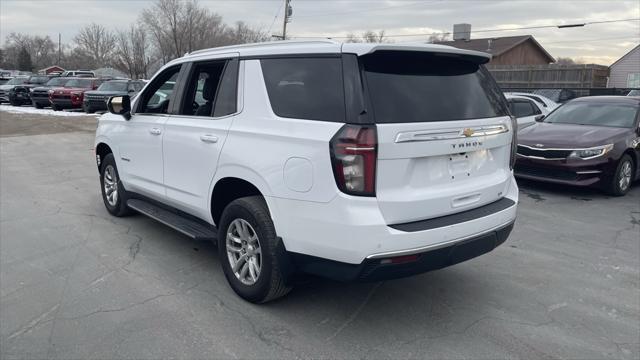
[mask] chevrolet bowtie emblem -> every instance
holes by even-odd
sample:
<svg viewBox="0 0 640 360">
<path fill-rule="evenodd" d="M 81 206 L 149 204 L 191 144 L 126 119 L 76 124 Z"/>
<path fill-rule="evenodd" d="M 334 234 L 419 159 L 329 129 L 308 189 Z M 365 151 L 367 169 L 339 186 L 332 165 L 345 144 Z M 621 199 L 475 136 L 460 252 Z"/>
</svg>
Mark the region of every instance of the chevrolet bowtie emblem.
<svg viewBox="0 0 640 360">
<path fill-rule="evenodd" d="M 469 137 L 473 135 L 474 134 L 474 130 L 470 128 L 465 128 L 462 133 L 465 137 Z"/>
</svg>

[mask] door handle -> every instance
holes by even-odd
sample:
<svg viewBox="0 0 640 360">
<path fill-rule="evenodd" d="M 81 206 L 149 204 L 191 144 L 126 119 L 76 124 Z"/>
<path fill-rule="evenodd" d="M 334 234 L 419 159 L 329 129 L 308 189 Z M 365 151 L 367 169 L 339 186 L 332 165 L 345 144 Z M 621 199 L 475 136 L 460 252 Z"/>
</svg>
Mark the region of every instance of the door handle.
<svg viewBox="0 0 640 360">
<path fill-rule="evenodd" d="M 209 134 L 205 134 L 200 136 L 201 141 L 209 143 L 215 143 L 218 141 L 218 137 L 214 135 Z"/>
<path fill-rule="evenodd" d="M 150 134 L 155 135 L 160 135 L 162 133 L 161 129 L 157 128 L 152 128 L 149 130 Z"/>
</svg>

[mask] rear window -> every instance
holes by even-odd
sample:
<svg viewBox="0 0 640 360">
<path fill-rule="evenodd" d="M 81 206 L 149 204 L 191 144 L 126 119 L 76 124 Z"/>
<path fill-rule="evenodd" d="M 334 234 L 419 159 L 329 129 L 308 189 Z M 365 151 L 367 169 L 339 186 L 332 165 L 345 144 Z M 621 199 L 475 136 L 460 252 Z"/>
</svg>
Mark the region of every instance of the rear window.
<svg viewBox="0 0 640 360">
<path fill-rule="evenodd" d="M 467 59 L 440 54 L 379 51 L 361 58 L 376 123 L 402 123 L 444 121 L 494 117 L 508 115 L 508 107 L 500 90 L 491 76 L 484 67 Z"/>
<path fill-rule="evenodd" d="M 269 98 L 274 113 L 281 117 L 338 122 L 345 122 L 345 105 L 341 58 L 297 58 L 261 59 L 261 65 Z"/>
</svg>

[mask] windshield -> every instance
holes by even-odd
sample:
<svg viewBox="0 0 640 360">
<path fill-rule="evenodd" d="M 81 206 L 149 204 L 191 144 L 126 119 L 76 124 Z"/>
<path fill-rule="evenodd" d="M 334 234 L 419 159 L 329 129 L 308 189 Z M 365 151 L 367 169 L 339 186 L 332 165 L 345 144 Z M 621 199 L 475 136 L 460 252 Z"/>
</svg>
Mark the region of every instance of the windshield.
<svg viewBox="0 0 640 360">
<path fill-rule="evenodd" d="M 27 80 L 29 78 L 14 78 L 10 80 L 5 84 L 8 85 L 17 85 L 24 84 Z"/>
<path fill-rule="evenodd" d="M 41 84 L 46 83 L 49 79 L 49 77 L 45 76 L 35 76 L 30 78 L 29 79 L 29 83 L 34 84 Z"/>
<path fill-rule="evenodd" d="M 59 78 L 53 78 L 46 83 L 47 86 L 64 86 L 67 81 L 68 83 L 69 79 L 67 78 L 63 78 L 57 77 Z"/>
<path fill-rule="evenodd" d="M 362 57 L 367 85 L 371 98 L 371 102 L 377 123 L 396 123 L 446 121 L 497 117 L 507 115 L 508 111 L 503 95 L 491 76 L 485 68 L 478 64 L 463 58 L 424 53 L 411 53 L 378 51 Z"/>
<path fill-rule="evenodd" d="M 98 91 L 123 91 L 121 92 L 127 91 L 127 82 L 115 81 L 110 81 L 103 83 L 98 89 Z"/>
<path fill-rule="evenodd" d="M 545 118 L 544 122 L 549 123 L 553 123 L 583 125 L 614 127 L 623 127 L 628 128 L 633 126 L 638 111 L 638 107 L 630 104 L 607 104 L 599 102 L 577 102 L 566 104 L 560 107 Z"/>
<path fill-rule="evenodd" d="M 85 88 L 91 88 L 92 86 L 92 80 L 90 79 L 70 79 L 65 85 L 65 87 L 72 88 L 70 87 Z"/>
</svg>

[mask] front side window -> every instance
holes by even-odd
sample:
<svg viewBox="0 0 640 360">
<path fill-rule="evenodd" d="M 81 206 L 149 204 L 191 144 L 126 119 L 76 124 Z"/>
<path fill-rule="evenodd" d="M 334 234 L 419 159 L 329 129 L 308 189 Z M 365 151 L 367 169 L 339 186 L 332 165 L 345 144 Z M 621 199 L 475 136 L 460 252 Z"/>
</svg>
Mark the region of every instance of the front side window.
<svg viewBox="0 0 640 360">
<path fill-rule="evenodd" d="M 167 114 L 169 108 L 175 84 L 179 74 L 181 66 L 180 65 L 163 70 L 161 74 L 157 76 L 143 94 L 137 107 L 137 112 L 140 113 Z"/>
<path fill-rule="evenodd" d="M 470 59 L 440 54 L 417 52 L 387 51 L 377 51 L 361 57 L 361 59 L 376 123 L 406 123 L 463 120 L 495 117 L 507 115 L 508 109 L 502 93 L 491 76 L 485 68 Z"/>
<path fill-rule="evenodd" d="M 264 59 L 260 60 L 270 103 L 275 114 L 281 117 L 303 119 L 339 122 L 345 122 L 345 106 L 344 89 L 342 73 L 342 63 L 340 57 L 331 58 L 294 58 Z"/>
</svg>

